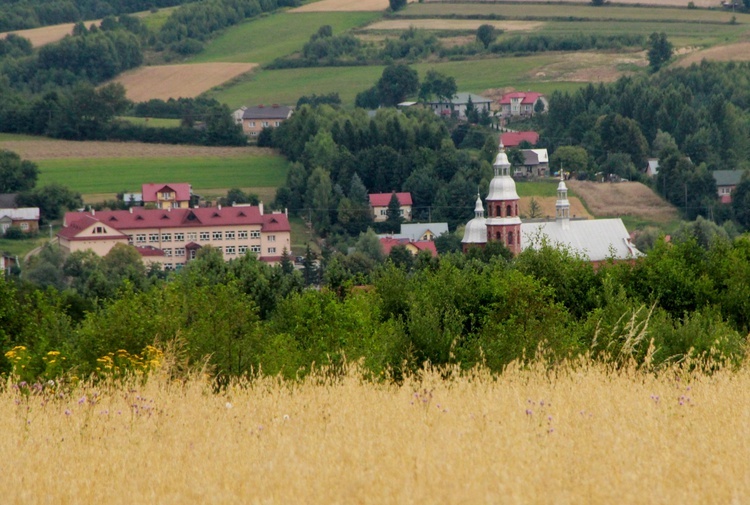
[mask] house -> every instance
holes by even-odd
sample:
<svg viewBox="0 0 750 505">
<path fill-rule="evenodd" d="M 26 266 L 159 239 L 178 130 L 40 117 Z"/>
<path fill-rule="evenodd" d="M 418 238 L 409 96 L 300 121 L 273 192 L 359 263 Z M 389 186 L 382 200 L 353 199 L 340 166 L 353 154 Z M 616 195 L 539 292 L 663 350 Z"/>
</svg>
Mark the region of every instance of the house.
<svg viewBox="0 0 750 505">
<path fill-rule="evenodd" d="M 470 101 L 479 113 L 486 110 L 489 114 L 492 100 L 481 96 L 469 93 L 457 93 L 450 101 L 442 100 L 430 101 L 426 102 L 426 106 L 432 110 L 439 116 L 451 116 L 455 110 L 458 118 L 462 119 L 466 119 L 466 110 Z"/>
<path fill-rule="evenodd" d="M 10 227 L 17 227 L 26 232 L 35 232 L 39 230 L 40 209 L 36 207 L 20 208 L 0 209 L 0 233 L 4 234 Z"/>
<path fill-rule="evenodd" d="M 233 112 L 232 115 L 234 122 L 238 125 L 242 125 L 242 121 L 244 113 L 247 109 L 247 107 L 243 105 L 238 109 Z"/>
<path fill-rule="evenodd" d="M 533 92 L 511 92 L 503 95 L 499 101 L 500 107 L 500 114 L 502 118 L 517 117 L 528 117 L 534 115 L 537 102 L 541 102 L 545 111 L 548 109 L 548 101 L 541 93 Z"/>
<path fill-rule="evenodd" d="M 734 189 L 740 182 L 745 171 L 741 170 L 716 170 L 711 172 L 716 182 L 718 195 L 722 203 L 731 203 L 732 200 L 731 195 Z"/>
<path fill-rule="evenodd" d="M 532 145 L 536 145 L 539 139 L 539 133 L 532 131 L 524 131 L 520 132 L 507 132 L 501 134 L 501 143 L 506 147 L 511 148 L 518 147 L 521 142 L 525 141 Z"/>
<path fill-rule="evenodd" d="M 523 173 L 518 174 L 519 170 L 517 169 L 513 176 L 534 177 L 544 177 L 549 175 L 549 159 L 547 149 L 525 149 L 521 151 L 524 157 L 524 166 L 520 170 Z"/>
<path fill-rule="evenodd" d="M 437 250 L 433 241 L 414 241 L 407 238 L 381 237 L 380 242 L 383 249 L 383 253 L 388 256 L 393 248 L 397 246 L 404 246 L 412 255 L 416 255 L 423 251 L 428 251 L 432 257 L 437 257 Z"/>
<path fill-rule="evenodd" d="M 574 220 L 570 218 L 570 206 L 567 195 L 568 190 L 563 179 L 559 182 L 557 190 L 556 217 L 554 221 L 534 222 L 523 223 L 518 212 L 519 197 L 516 191 L 515 181 L 510 176 L 510 163 L 502 147 L 494 163 L 495 175 L 491 181 L 486 201 L 488 210 L 488 217 L 484 218 L 484 209 L 482 200 L 478 194 L 475 206 L 475 218 L 467 223 L 462 241 L 464 253 L 473 247 L 483 247 L 489 242 L 500 242 L 514 254 L 519 254 L 523 249 L 536 248 L 544 244 L 557 245 L 564 247 L 596 264 L 612 259 L 619 260 L 632 260 L 642 255 L 631 243 L 630 236 L 621 219 Z"/>
<path fill-rule="evenodd" d="M 642 171 L 649 177 L 653 177 L 658 175 L 659 162 L 658 158 L 648 158 L 646 168 Z"/>
<path fill-rule="evenodd" d="M 192 193 L 191 185 L 187 183 L 179 183 L 159 184 L 150 183 L 142 185 L 142 196 L 141 201 L 146 205 L 151 204 L 155 205 L 157 209 L 176 208 L 188 208 L 190 204 L 190 200 Z"/>
<path fill-rule="evenodd" d="M 398 237 L 403 237 L 415 241 L 431 241 L 438 237 L 444 233 L 448 233 L 448 224 L 444 222 L 440 223 L 427 223 L 401 224 L 401 229 Z"/>
<path fill-rule="evenodd" d="M 127 244 L 135 246 L 145 263 L 156 263 L 168 270 L 181 268 L 187 262 L 195 257 L 197 250 L 205 246 L 212 246 L 221 252 L 225 260 L 238 258 L 248 253 L 255 253 L 260 260 L 272 263 L 280 262 L 283 250 L 291 251 L 289 218 L 283 213 L 265 213 L 262 204 L 256 206 L 201 208 L 185 208 L 147 209 L 133 206 L 129 210 L 76 212 L 69 212 L 65 214 L 62 230 L 58 234 L 60 247 L 68 253 L 89 249 L 103 257 L 117 244 Z"/>
<path fill-rule="evenodd" d="M 280 126 L 282 122 L 292 116 L 294 109 L 291 107 L 274 104 L 270 106 L 259 105 L 255 107 L 249 107 L 244 110 L 242 117 L 242 123 L 243 133 L 251 137 L 257 136 L 264 127 L 276 127 Z"/>
<path fill-rule="evenodd" d="M 382 222 L 387 220 L 387 211 L 392 195 L 395 194 L 399 202 L 400 208 L 400 216 L 406 221 L 411 221 L 412 211 L 412 198 L 410 193 L 405 192 L 399 193 L 387 193 L 369 194 L 370 205 L 372 209 L 375 222 Z"/>
</svg>

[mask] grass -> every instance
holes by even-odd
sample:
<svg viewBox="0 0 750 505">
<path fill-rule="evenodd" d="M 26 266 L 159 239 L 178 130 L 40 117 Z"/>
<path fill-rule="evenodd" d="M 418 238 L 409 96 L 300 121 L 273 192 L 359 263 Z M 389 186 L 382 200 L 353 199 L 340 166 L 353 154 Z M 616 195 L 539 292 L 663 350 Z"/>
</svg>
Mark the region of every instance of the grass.
<svg viewBox="0 0 750 505">
<path fill-rule="evenodd" d="M 320 26 L 329 25 L 333 28 L 334 34 L 339 35 L 352 28 L 363 25 L 380 17 L 381 13 L 367 12 L 291 13 L 282 12 L 249 21 L 229 29 L 209 44 L 205 51 L 188 61 L 192 63 L 219 62 L 243 62 L 264 64 L 301 50 L 312 34 L 316 33 Z"/>
<path fill-rule="evenodd" d="M 18 134 L 6 133 L 0 133 L 0 141 L 30 141 L 37 140 L 41 137 L 35 136 Z"/>
<path fill-rule="evenodd" d="M 360 66 L 362 67 L 310 68 L 264 71 L 252 73 L 248 78 L 222 89 L 210 91 L 207 95 L 227 104 L 232 108 L 242 106 L 251 96 L 254 103 L 273 103 L 294 104 L 303 95 L 338 92 L 344 104 L 353 105 L 356 94 L 374 85 L 382 73 L 384 66 Z M 555 89 L 572 91 L 586 84 L 575 82 L 547 82 L 534 78 L 535 71 L 558 60 L 559 55 L 546 54 L 524 57 L 513 57 L 434 63 L 423 63 L 412 65 L 423 77 L 429 69 L 433 69 L 455 77 L 460 90 L 479 93 L 487 89 L 511 86 L 521 89 L 534 86 L 535 91 L 548 93 Z"/>
<path fill-rule="evenodd" d="M 559 181 L 555 179 L 550 179 L 543 181 L 520 181 L 516 183 L 517 193 L 522 197 L 529 197 L 533 196 L 538 197 L 557 197 L 557 188 Z M 573 196 L 571 192 L 569 192 L 569 196 Z"/>
<path fill-rule="evenodd" d="M 147 11 L 138 14 L 142 23 L 151 31 L 154 32 L 158 31 L 166 22 L 169 17 L 177 7 L 167 7 L 160 9 L 154 13 Z"/>
<path fill-rule="evenodd" d="M 17 257 L 22 261 L 25 255 L 33 249 L 42 245 L 49 241 L 49 228 L 46 226 L 42 226 L 36 236 L 27 239 L 17 240 L 13 240 L 0 238 L 0 251 Z M 57 233 L 58 229 L 57 227 L 53 228 L 53 233 Z"/>
<path fill-rule="evenodd" d="M 60 397 L 31 393 L 28 397 L 9 386 L 0 390 L 0 460 L 13 471 L 5 471 L 0 486 L 5 504 L 82 503 L 130 504 L 135 503 L 305 503 L 310 504 L 489 503 L 494 495 L 509 503 L 750 503 L 750 445 L 744 442 L 750 406 L 744 399 L 750 386 L 750 372 L 746 366 L 736 372 L 720 370 L 708 377 L 678 369 L 656 374 L 583 362 L 571 367 L 510 366 L 498 377 L 478 370 L 463 377 L 431 371 L 398 384 L 363 380 L 355 371 L 337 379 L 323 374 L 290 384 L 272 378 L 233 384 L 220 393 L 213 392 L 215 384 L 201 376 L 171 383 L 164 377 L 122 385 L 110 383 L 79 387 Z M 101 485 L 91 485 L 93 475 Z"/>
<path fill-rule="evenodd" d="M 116 193 L 124 190 L 135 191 L 144 183 L 163 181 L 189 181 L 195 190 L 218 188 L 247 187 L 278 187 L 286 180 L 287 162 L 282 156 L 265 156 L 218 158 L 212 157 L 174 158 L 114 158 L 50 159 L 37 161 L 40 171 L 38 186 L 53 183 L 63 184 L 83 194 L 91 194 Z"/>
<path fill-rule="evenodd" d="M 289 220 L 291 228 L 292 245 L 291 243 L 292 251 L 294 256 L 301 256 L 305 254 L 308 243 L 310 243 L 311 247 L 315 252 L 320 250 L 314 242 L 309 242 L 310 236 L 311 238 L 310 230 L 303 219 L 299 217 L 290 217 Z M 314 231 L 312 236 L 314 237 Z"/>
<path fill-rule="evenodd" d="M 126 121 L 133 124 L 145 126 L 156 127 L 179 127 L 181 122 L 179 119 L 152 118 L 136 117 L 119 117 L 119 119 Z"/>
</svg>

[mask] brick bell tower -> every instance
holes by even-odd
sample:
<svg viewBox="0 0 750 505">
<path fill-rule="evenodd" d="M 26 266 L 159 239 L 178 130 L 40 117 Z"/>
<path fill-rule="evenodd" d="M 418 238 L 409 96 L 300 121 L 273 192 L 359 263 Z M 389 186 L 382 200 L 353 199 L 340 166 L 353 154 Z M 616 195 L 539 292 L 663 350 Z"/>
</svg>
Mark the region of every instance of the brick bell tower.
<svg viewBox="0 0 750 505">
<path fill-rule="evenodd" d="M 490 184 L 489 191 L 486 201 L 488 210 L 486 219 L 487 237 L 487 242 L 502 242 L 515 256 L 521 252 L 521 223 L 518 206 L 519 198 L 516 189 L 515 182 L 510 175 L 510 164 L 501 141 L 499 148 L 499 152 L 493 164 L 495 174 Z"/>
</svg>

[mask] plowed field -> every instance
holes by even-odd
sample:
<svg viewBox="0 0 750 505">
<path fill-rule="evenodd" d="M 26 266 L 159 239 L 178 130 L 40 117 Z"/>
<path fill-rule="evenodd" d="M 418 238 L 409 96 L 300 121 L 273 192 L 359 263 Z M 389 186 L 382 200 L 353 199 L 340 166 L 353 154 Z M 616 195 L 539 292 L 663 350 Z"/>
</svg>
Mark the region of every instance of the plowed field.
<svg viewBox="0 0 750 505">
<path fill-rule="evenodd" d="M 669 222 L 679 217 L 676 209 L 643 184 L 635 182 L 607 183 L 599 183 L 588 181 L 572 181 L 567 181 L 567 186 L 583 199 L 591 212 L 598 217 L 613 217 L 632 216 L 645 219 L 655 222 Z"/>
</svg>

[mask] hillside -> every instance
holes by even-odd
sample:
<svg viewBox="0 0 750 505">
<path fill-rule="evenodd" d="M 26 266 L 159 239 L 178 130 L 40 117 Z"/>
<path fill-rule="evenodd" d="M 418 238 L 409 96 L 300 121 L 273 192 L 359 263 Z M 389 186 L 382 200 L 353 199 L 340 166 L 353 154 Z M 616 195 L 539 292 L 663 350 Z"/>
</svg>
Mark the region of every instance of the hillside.
<svg viewBox="0 0 750 505">
<path fill-rule="evenodd" d="M 677 209 L 657 195 L 647 186 L 638 182 L 604 183 L 571 180 L 567 182 L 568 187 L 576 193 L 585 203 L 590 212 L 597 217 L 618 217 L 629 216 L 658 223 L 666 223 L 680 218 Z"/>
</svg>

